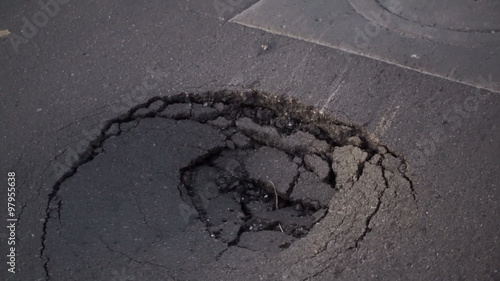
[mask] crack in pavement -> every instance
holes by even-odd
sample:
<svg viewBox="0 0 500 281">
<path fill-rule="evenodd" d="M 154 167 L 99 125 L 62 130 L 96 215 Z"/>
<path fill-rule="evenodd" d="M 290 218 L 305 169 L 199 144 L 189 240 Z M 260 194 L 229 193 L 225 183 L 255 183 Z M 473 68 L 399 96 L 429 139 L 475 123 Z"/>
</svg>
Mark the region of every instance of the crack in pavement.
<svg viewBox="0 0 500 281">
<path fill-rule="evenodd" d="M 372 219 L 377 213 L 379 210 L 382 203 L 382 198 L 385 192 L 389 187 L 388 182 L 385 176 L 385 172 L 386 171 L 382 170 L 383 177 L 385 182 L 385 188 L 378 192 L 378 201 L 376 206 L 372 213 L 371 213 L 367 216 L 365 224 L 365 228 L 363 232 L 354 242 L 354 246 L 347 249 L 350 250 L 356 248 L 358 248 L 359 242 L 361 242 L 370 231 L 372 230 L 369 225 Z"/>
<path fill-rule="evenodd" d="M 143 211 L 142 207 L 141 207 L 137 197 L 137 194 L 134 192 L 131 193 L 133 194 L 135 201 L 136 205 L 139 210 L 139 211 L 142 216 L 144 224 L 148 227 L 147 228 L 153 231 L 158 232 L 158 231 L 152 228 L 149 224 L 147 220 L 147 218 Z"/>
<path fill-rule="evenodd" d="M 101 235 L 99 235 L 99 239 L 101 242 L 106 248 L 108 250 L 111 252 L 116 253 L 126 258 L 130 261 L 140 264 L 145 264 L 161 268 L 167 271 L 168 272 L 170 271 L 168 267 L 165 266 L 160 264 L 154 263 L 147 261 L 143 261 L 135 259 L 125 253 L 112 248 L 109 244 L 105 242 Z M 168 277 L 172 280 L 176 280 L 169 275 L 171 275 L 170 272 Z"/>
</svg>

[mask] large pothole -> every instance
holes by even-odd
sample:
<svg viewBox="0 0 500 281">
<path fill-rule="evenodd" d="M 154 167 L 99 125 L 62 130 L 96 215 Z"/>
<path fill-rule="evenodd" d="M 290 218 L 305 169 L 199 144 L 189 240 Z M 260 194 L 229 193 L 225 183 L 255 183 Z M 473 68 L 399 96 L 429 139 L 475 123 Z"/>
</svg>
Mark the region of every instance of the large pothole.
<svg viewBox="0 0 500 281">
<path fill-rule="evenodd" d="M 41 254 L 45 261 L 47 278 L 53 280 L 122 280 L 124 275 L 131 280 L 163 280 L 193 278 L 214 267 L 237 269 L 233 255 L 247 263 L 259 264 L 284 251 L 297 251 L 301 246 L 291 249 L 297 240 L 306 239 L 311 231 L 326 233 L 324 244 L 328 244 L 337 229 L 323 229 L 319 224 L 329 225 L 333 221 L 347 215 L 338 210 L 351 206 L 355 213 L 362 198 L 348 198 L 354 189 L 368 190 L 370 195 L 367 199 L 373 206 L 356 214 L 356 222 L 362 217 L 360 229 L 353 228 L 342 235 L 353 238 L 349 247 L 355 247 L 371 229 L 371 221 L 381 206 L 384 193 L 394 178 L 408 183 L 407 194 L 412 194 L 410 182 L 404 174 L 406 167 L 404 161 L 372 141 L 359 129 L 341 123 L 295 101 L 256 93 L 244 94 L 223 92 L 200 95 L 181 95 L 154 99 L 107 124 L 102 133 L 54 188 L 49 201 Z M 322 251 L 326 249 L 315 241 L 315 245 Z M 204 280 L 217 280 L 219 276 Z M 136 268 L 131 272 L 124 269 Z"/>
</svg>

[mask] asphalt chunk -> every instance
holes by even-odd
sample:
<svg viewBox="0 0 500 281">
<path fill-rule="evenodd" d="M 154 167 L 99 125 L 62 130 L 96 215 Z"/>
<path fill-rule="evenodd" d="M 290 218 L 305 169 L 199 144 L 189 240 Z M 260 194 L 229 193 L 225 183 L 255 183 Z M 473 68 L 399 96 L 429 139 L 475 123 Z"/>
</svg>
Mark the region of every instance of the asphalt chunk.
<svg viewBox="0 0 500 281">
<path fill-rule="evenodd" d="M 191 110 L 192 106 L 191 104 L 183 103 L 174 103 L 176 104 L 171 104 L 166 107 L 163 111 L 158 114 L 159 116 L 168 118 L 177 119 L 186 119 L 190 117 L 191 115 Z"/>
<path fill-rule="evenodd" d="M 304 156 L 304 162 L 307 168 L 308 168 L 317 175 L 320 180 L 323 180 L 327 178 L 331 170 L 329 164 L 319 156 L 313 154 L 313 155 L 308 154 Z"/>
<path fill-rule="evenodd" d="M 286 196 L 298 172 L 297 169 L 297 164 L 291 161 L 289 157 L 285 152 L 269 147 L 261 147 L 248 157 L 245 162 L 245 166 L 250 178 L 266 185 L 269 192 L 274 192 L 274 188 L 278 194 L 282 196 Z"/>
<path fill-rule="evenodd" d="M 350 145 L 340 147 L 336 147 L 331 155 L 332 159 L 332 168 L 336 176 L 337 188 L 341 188 L 344 186 L 352 185 L 359 178 L 362 167 L 362 165 L 368 156 L 367 152 L 363 151 L 360 148 Z"/>
<path fill-rule="evenodd" d="M 290 196 L 291 200 L 297 201 L 301 201 L 307 204 L 318 204 L 322 207 L 327 207 L 334 194 L 335 190 L 329 185 L 321 181 L 316 174 L 309 172 L 305 172 L 300 174 L 297 184 L 294 186 L 293 191 Z"/>
<path fill-rule="evenodd" d="M 191 112 L 191 118 L 196 121 L 204 123 L 217 117 L 218 117 L 219 113 L 217 109 L 207 106 L 206 106 L 199 104 L 193 104 Z"/>
</svg>

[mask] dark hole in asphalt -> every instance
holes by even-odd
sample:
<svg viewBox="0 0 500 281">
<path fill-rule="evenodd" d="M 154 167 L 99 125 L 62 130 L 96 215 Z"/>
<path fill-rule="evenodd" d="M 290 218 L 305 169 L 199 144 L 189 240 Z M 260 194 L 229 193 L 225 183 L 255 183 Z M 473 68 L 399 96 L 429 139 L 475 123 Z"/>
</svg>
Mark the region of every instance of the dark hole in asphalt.
<svg viewBox="0 0 500 281">
<path fill-rule="evenodd" d="M 166 275 L 194 270 L 196 264 L 219 260 L 228 249 L 234 247 L 270 254 L 283 251 L 304 237 L 336 207 L 335 196 L 339 191 L 353 186 L 362 174 L 366 162 L 380 167 L 383 159 L 395 159 L 398 168 L 403 167 L 399 159 L 384 152 L 386 156 L 379 154 L 381 147 L 370 141 L 360 129 L 339 122 L 319 112 L 314 108 L 290 99 L 257 93 L 220 92 L 194 95 L 186 94 L 155 98 L 110 121 L 81 157 L 56 185 L 49 199 L 41 250 L 47 276 L 65 276 L 79 272 L 79 278 L 97 278 L 87 269 L 93 266 L 115 268 L 132 262 L 137 266 L 150 265 L 166 270 Z M 101 260 L 93 260 L 95 253 L 111 257 Z M 369 215 L 362 236 L 369 231 Z M 113 259 L 118 254 L 124 261 Z"/>
<path fill-rule="evenodd" d="M 276 231 L 274 241 L 279 249 L 287 248 L 294 240 L 305 236 L 314 224 L 320 221 L 327 212 L 329 203 L 335 191 L 335 173 L 332 169 L 332 160 L 328 156 L 337 141 L 354 132 L 345 132 L 332 136 L 309 121 L 301 120 L 301 115 L 294 115 L 285 108 L 280 109 L 268 107 L 264 104 L 235 101 L 227 103 L 201 100 L 156 107 L 163 109 L 156 112 L 155 116 L 180 120 L 187 119 L 211 126 L 226 136 L 225 146 L 204 155 L 192 164 L 181 170 L 181 197 L 196 208 L 196 218 L 203 222 L 211 236 L 230 245 L 238 245 L 241 235 L 247 232 L 246 238 L 259 231 Z M 359 137 L 350 140 L 362 146 L 363 141 Z"/>
</svg>

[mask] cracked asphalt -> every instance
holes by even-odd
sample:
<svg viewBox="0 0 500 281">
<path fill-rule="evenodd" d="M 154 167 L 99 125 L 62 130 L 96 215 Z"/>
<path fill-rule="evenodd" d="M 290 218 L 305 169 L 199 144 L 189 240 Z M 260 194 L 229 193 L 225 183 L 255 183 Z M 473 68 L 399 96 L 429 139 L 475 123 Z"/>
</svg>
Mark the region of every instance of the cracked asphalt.
<svg viewBox="0 0 500 281">
<path fill-rule="evenodd" d="M 208 280 L 257 279 L 272 280 L 281 278 L 301 280 L 311 277 L 328 278 L 332 265 L 341 262 L 348 266 L 354 262 L 337 254 L 354 252 L 374 228 L 407 228 L 416 217 L 417 203 L 411 182 L 404 173 L 405 161 L 372 142 L 365 136 L 355 134 L 356 129 L 346 125 L 344 129 L 328 133 L 332 125 L 323 115 L 301 114 L 297 106 L 265 107 L 273 98 L 249 92 L 258 98 L 228 103 L 223 102 L 236 99 L 232 93 L 208 93 L 183 103 L 157 100 L 130 112 L 127 116 L 110 124 L 90 150 L 51 193 L 47 208 L 41 252 L 47 280 L 113 280 L 113 272 L 133 266 L 137 272 L 130 275 L 138 280 L 145 280 L 143 273 L 152 267 L 157 273 L 146 280 Z M 234 263 L 235 256 L 245 257 L 245 262 Z M 286 271 L 276 272 L 276 268 L 286 268 Z M 183 96 L 172 100 L 184 100 Z M 316 165 L 310 159 L 316 157 Z M 321 172 L 322 163 L 326 170 Z"/>
<path fill-rule="evenodd" d="M 420 72 L 365 57 L 286 32 L 268 32 L 229 21 L 259 1 L 151 1 L 87 2 L 59 1 L 57 10 L 46 11 L 35 1 L 7 1 L 0 3 L 0 69 L 2 174 L 16 172 L 16 274 L 0 266 L 2 280 L 413 280 L 496 280 L 500 279 L 499 220 L 499 119 L 498 73 L 489 60 L 487 80 L 473 79 L 491 85 L 477 88 Z M 0 250 L 6 265 L 8 232 L 2 232 Z M 448 64 L 460 66 L 460 58 L 450 54 Z M 472 78 L 473 64 L 467 74 L 462 68 L 457 75 Z M 28 34 L 25 21 L 39 23 Z M 7 208 L 7 191 L 0 193 L 0 200 Z M 483 58 L 470 53 L 467 61 Z M 465 47 L 455 54 L 468 54 Z M 285 22 L 295 28 L 301 24 Z"/>
</svg>

